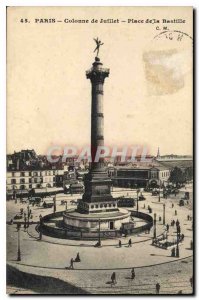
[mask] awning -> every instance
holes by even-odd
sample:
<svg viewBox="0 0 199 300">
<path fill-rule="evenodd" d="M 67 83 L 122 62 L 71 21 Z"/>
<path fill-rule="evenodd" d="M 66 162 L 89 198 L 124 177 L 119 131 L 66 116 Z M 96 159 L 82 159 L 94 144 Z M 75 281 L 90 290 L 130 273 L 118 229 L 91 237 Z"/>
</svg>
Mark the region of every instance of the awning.
<svg viewBox="0 0 199 300">
<path fill-rule="evenodd" d="M 10 195 L 13 195 L 14 191 L 15 190 L 8 190 L 7 189 L 6 194 Z"/>
<path fill-rule="evenodd" d="M 59 187 L 54 187 L 50 188 L 46 188 L 46 190 L 48 193 L 55 192 L 63 192 L 63 188 Z"/>
<path fill-rule="evenodd" d="M 34 193 L 37 194 L 46 194 L 47 193 L 47 189 L 45 188 L 41 189 L 33 189 Z"/>
<path fill-rule="evenodd" d="M 27 190 L 17 190 L 16 193 L 17 195 L 22 194 L 29 194 L 29 191 Z"/>
<path fill-rule="evenodd" d="M 58 187 L 53 187 L 51 188 L 47 188 L 33 189 L 34 193 L 37 194 L 45 194 L 56 193 L 65 191 L 62 189 L 64 188 Z"/>
</svg>

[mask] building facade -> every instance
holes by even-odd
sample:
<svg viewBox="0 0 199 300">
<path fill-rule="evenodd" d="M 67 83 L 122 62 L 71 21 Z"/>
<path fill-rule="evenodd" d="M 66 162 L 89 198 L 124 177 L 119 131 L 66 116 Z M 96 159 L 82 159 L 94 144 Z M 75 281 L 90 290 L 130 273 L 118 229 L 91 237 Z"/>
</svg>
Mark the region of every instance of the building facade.
<svg viewBox="0 0 199 300">
<path fill-rule="evenodd" d="M 112 167 L 108 169 L 108 173 L 110 178 L 112 179 L 113 185 L 121 187 L 133 188 L 142 187 L 153 186 L 162 185 L 167 183 L 170 175 L 170 170 L 168 167 L 160 166 L 150 167 L 152 166 L 144 166 L 142 167 Z"/>
<path fill-rule="evenodd" d="M 7 173 L 6 186 L 7 192 L 18 191 L 25 190 L 30 191 L 31 189 L 38 188 L 54 187 L 63 185 L 63 180 L 64 170 L 34 170 L 30 171 L 8 171 Z"/>
</svg>

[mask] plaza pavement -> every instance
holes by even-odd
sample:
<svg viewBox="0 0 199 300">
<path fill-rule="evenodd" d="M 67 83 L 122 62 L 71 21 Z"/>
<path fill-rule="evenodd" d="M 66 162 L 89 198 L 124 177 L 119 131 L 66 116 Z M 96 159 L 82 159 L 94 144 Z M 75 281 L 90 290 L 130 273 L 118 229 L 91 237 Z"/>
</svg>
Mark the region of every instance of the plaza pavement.
<svg viewBox="0 0 199 300">
<path fill-rule="evenodd" d="M 35 228 L 35 224 L 30 226 L 27 233 L 21 230 L 21 246 L 22 258 L 21 262 L 16 262 L 17 250 L 17 236 L 16 225 L 8 225 L 7 230 L 7 260 L 9 265 L 16 268 L 21 271 L 28 272 L 45 276 L 49 275 L 53 277 L 65 280 L 78 287 L 84 288 L 87 292 L 96 293 L 124 293 L 141 293 L 152 293 L 156 279 L 161 278 L 161 283 L 166 285 L 161 293 L 169 292 L 169 284 L 166 275 L 162 272 L 166 268 L 168 272 L 172 270 L 172 285 L 173 293 L 177 293 L 177 289 L 180 289 L 180 281 L 182 281 L 182 286 L 187 293 L 191 292 L 189 279 L 192 275 L 192 250 L 190 250 L 190 243 L 192 239 L 192 221 L 187 221 L 187 214 L 192 215 L 191 205 L 180 207 L 178 205 L 179 199 L 184 195 L 184 191 L 177 195 L 164 199 L 159 202 L 157 196 L 153 196 L 149 193 L 143 193 L 147 200 L 139 202 L 139 210 L 148 213 L 147 206 L 150 205 L 157 216 L 157 235 L 165 231 L 165 226 L 158 219 L 163 213 L 163 203 L 166 203 L 166 223 L 170 224 L 172 219 L 180 221 L 181 231 L 185 236 L 184 242 L 180 246 L 180 258 L 174 258 L 170 256 L 171 249 L 165 250 L 151 246 L 151 239 L 153 235 L 153 228 L 149 234 L 143 233 L 132 237 L 132 247 L 128 248 L 127 244 L 129 237 L 121 239 L 123 245 L 122 248 L 118 248 L 118 239 L 104 240 L 101 248 L 94 248 L 95 241 L 83 241 L 56 239 L 42 235 L 42 241 L 38 241 L 38 234 Z M 26 209 L 27 205 L 16 204 L 12 201 L 7 202 L 7 208 L 8 222 L 22 206 Z M 33 221 L 37 221 L 40 214 L 44 215 L 52 212 L 53 209 L 43 209 L 36 207 L 30 207 L 33 213 Z M 106 283 L 110 278 L 111 271 L 115 269 L 119 276 L 117 285 L 113 287 Z M 71 258 L 75 258 L 78 251 L 82 262 L 74 264 L 75 270 L 67 270 Z M 132 267 L 136 268 L 136 280 L 133 281 L 133 287 L 130 279 L 125 279 L 128 275 Z M 170 227 L 168 240 L 176 239 L 176 228 Z M 136 191 L 127 191 L 128 196 L 136 197 Z M 57 210 L 63 210 L 64 206 L 57 203 Z M 144 282 L 144 277 L 148 277 L 149 285 Z M 124 191 L 119 191 L 112 195 L 124 194 Z M 179 274 L 173 266 L 179 266 Z M 147 272 L 152 268 L 154 272 Z M 187 187 L 186 190 L 191 190 L 191 187 Z M 177 210 L 177 216 L 175 216 L 175 210 Z M 182 262 L 188 260 L 187 264 Z M 67 196 L 70 202 L 71 197 Z M 121 286 L 118 284 L 121 279 Z M 146 289 L 141 288 L 142 284 Z M 174 208 L 171 207 L 174 202 Z M 188 267 L 187 271 L 184 270 Z"/>
</svg>

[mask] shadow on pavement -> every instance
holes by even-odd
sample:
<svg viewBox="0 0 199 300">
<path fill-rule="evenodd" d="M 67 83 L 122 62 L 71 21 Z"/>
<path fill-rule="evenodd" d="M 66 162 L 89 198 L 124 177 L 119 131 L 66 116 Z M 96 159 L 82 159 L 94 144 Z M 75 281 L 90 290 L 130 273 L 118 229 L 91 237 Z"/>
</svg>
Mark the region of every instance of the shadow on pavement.
<svg viewBox="0 0 199 300">
<path fill-rule="evenodd" d="M 7 285 L 30 290 L 34 291 L 35 293 L 42 294 L 81 294 L 85 295 L 90 293 L 83 289 L 56 278 L 46 276 L 42 276 L 34 274 L 31 274 L 20 271 L 16 268 L 12 266 L 8 265 L 7 266 Z"/>
</svg>

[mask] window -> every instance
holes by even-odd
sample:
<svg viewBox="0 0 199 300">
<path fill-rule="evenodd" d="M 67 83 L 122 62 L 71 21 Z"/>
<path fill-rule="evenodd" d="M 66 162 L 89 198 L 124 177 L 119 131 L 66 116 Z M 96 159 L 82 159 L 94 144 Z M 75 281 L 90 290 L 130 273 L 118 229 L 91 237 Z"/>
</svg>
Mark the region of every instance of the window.
<svg viewBox="0 0 199 300">
<path fill-rule="evenodd" d="M 95 208 L 98 208 L 98 205 L 95 205 Z"/>
<path fill-rule="evenodd" d="M 15 175 L 15 172 L 12 172 L 12 177 L 16 176 Z"/>
<path fill-rule="evenodd" d="M 91 209 L 95 208 L 94 207 L 94 205 L 91 205 Z"/>
<path fill-rule="evenodd" d="M 107 204 L 104 204 L 104 207 L 107 207 Z"/>
<path fill-rule="evenodd" d="M 117 205 L 114 203 L 113 206 L 114 207 Z"/>
<path fill-rule="evenodd" d="M 11 184 L 16 184 L 16 179 L 11 179 Z"/>
<path fill-rule="evenodd" d="M 110 207 L 113 205 L 109 204 L 109 208 Z"/>
<path fill-rule="evenodd" d="M 21 178 L 20 181 L 20 183 L 25 183 L 25 179 L 23 178 Z"/>
<path fill-rule="evenodd" d="M 110 223 L 110 230 L 113 230 L 114 228 L 114 222 L 112 220 Z"/>
<path fill-rule="evenodd" d="M 32 183 L 32 179 L 30 177 L 29 179 L 29 183 Z"/>
<path fill-rule="evenodd" d="M 104 207 L 103 206 L 103 204 L 100 204 L 100 208 Z"/>
<path fill-rule="evenodd" d="M 31 176 L 31 172 L 29 172 L 29 176 Z"/>
<path fill-rule="evenodd" d="M 32 184 L 29 184 L 29 188 L 31 189 L 32 188 Z"/>
<path fill-rule="evenodd" d="M 21 176 L 24 177 L 25 176 L 25 172 L 21 172 Z"/>
<path fill-rule="evenodd" d="M 22 190 L 24 190 L 25 189 L 25 185 L 21 185 L 20 188 Z"/>
</svg>

